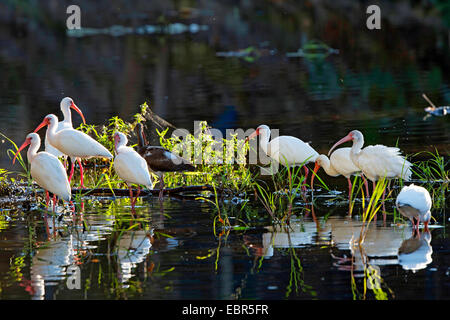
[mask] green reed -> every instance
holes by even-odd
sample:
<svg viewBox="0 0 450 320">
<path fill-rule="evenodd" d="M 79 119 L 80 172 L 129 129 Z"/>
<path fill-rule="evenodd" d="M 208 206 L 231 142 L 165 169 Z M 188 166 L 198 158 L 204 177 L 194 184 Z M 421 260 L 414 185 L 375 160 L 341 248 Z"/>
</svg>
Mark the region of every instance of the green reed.
<svg viewBox="0 0 450 320">
<path fill-rule="evenodd" d="M 427 182 L 439 182 L 448 183 L 450 180 L 450 170 L 446 169 L 448 168 L 449 161 L 439 154 L 438 150 L 436 148 L 435 153 L 427 151 L 418 152 L 412 156 L 417 156 L 421 154 L 424 154 L 430 157 L 428 160 L 415 162 L 412 170 L 415 175 L 421 180 Z"/>
<path fill-rule="evenodd" d="M 362 205 L 362 211 L 363 209 L 362 218 L 363 223 L 358 241 L 359 244 L 363 243 L 367 233 L 369 225 L 382 206 L 382 202 L 380 200 L 388 185 L 388 181 L 385 176 L 377 181 L 375 188 L 372 193 L 369 203 L 368 203 L 366 207 L 366 203 L 363 192 Z M 387 195 L 389 196 L 391 192 Z"/>
<path fill-rule="evenodd" d="M 294 206 L 294 201 L 297 200 L 300 193 L 304 200 L 306 200 L 306 196 L 303 191 L 299 191 L 309 185 L 305 182 L 305 176 L 300 173 L 307 160 L 305 162 L 295 167 L 290 167 L 286 161 L 286 165 L 281 167 L 279 171 L 270 175 L 271 186 L 264 180 L 255 178 L 252 183 L 253 188 L 255 192 L 256 197 L 273 219 L 282 222 L 289 222 L 290 217 L 298 208 Z M 273 162 L 270 167 L 273 171 Z M 303 210 L 303 206 L 299 207 Z"/>
<path fill-rule="evenodd" d="M 353 296 L 353 300 L 366 300 L 367 296 L 368 290 L 371 290 L 376 300 L 389 300 L 389 295 L 394 298 L 395 297 L 394 293 L 386 284 L 384 280 L 381 276 L 379 267 L 375 265 L 369 264 L 369 259 L 364 250 L 363 246 L 359 245 L 354 248 L 356 254 L 360 254 L 361 258 L 361 262 L 363 265 L 362 292 L 359 291 L 354 273 L 354 257 L 352 257 L 351 280 L 351 288 Z"/>
<path fill-rule="evenodd" d="M 188 134 L 181 139 L 175 136 L 166 137 L 169 128 L 162 131 L 156 130 L 159 137 L 161 146 L 190 161 L 195 167 L 195 172 L 186 172 L 184 173 L 172 172 L 164 174 L 165 184 L 169 187 L 184 185 L 215 184 L 218 188 L 230 190 L 235 194 L 244 193 L 249 190 L 252 180 L 252 175 L 245 161 L 245 155 L 248 150 L 248 145 L 243 140 L 239 139 L 236 134 L 227 139 L 223 138 L 220 140 L 214 138 L 206 121 L 202 121 L 196 134 Z"/>
</svg>

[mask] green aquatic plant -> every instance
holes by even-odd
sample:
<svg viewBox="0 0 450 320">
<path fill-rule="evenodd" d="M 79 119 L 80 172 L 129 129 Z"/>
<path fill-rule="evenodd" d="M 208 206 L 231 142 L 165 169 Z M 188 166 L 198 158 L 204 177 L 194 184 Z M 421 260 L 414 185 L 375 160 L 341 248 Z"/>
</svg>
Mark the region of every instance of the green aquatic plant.
<svg viewBox="0 0 450 320">
<path fill-rule="evenodd" d="M 217 190 L 213 182 L 214 194 L 214 201 L 211 200 L 204 197 L 197 197 L 196 200 L 202 200 L 214 205 L 215 208 L 217 212 L 217 216 L 214 217 L 213 222 L 213 229 L 215 237 L 216 235 L 216 231 L 217 227 L 216 226 L 216 222 L 217 220 L 221 223 L 222 227 L 227 226 L 229 227 L 231 225 L 229 220 L 228 215 L 222 215 L 221 212 Z"/>
<path fill-rule="evenodd" d="M 414 157 L 425 154 L 424 155 L 429 157 L 429 160 L 419 161 L 415 162 L 412 170 L 415 175 L 421 180 L 425 182 L 439 182 L 448 183 L 450 180 L 450 170 L 446 169 L 448 168 L 449 161 L 439 154 L 438 150 L 436 148 L 435 153 L 428 151 L 422 151 L 415 154 L 412 156 Z"/>
<path fill-rule="evenodd" d="M 384 280 L 381 276 L 379 267 L 377 265 L 373 265 L 369 263 L 369 259 L 364 250 L 363 246 L 359 245 L 355 248 L 356 254 L 360 254 L 361 259 L 360 260 L 363 265 L 362 292 L 359 292 L 354 271 L 355 266 L 354 263 L 354 257 L 352 257 L 351 274 L 351 288 L 353 296 L 353 300 L 366 300 L 367 296 L 368 290 L 371 290 L 376 300 L 389 300 L 389 295 L 394 298 L 395 298 L 394 292 L 387 286 Z"/>
<path fill-rule="evenodd" d="M 358 242 L 360 244 L 362 244 L 367 234 L 368 228 L 371 222 L 375 217 L 378 212 L 381 208 L 383 204 L 380 200 L 385 192 L 388 184 L 388 181 L 385 176 L 377 181 L 375 188 L 372 193 L 369 203 L 368 203 L 366 207 L 366 202 L 364 198 L 364 194 L 363 192 L 362 207 L 363 212 L 362 215 L 362 225 Z M 391 190 L 388 195 L 389 197 Z"/>
<path fill-rule="evenodd" d="M 28 185 L 31 185 L 32 181 L 31 174 L 27 164 L 25 164 L 25 160 L 24 159 L 20 153 L 18 153 L 17 158 L 16 158 L 25 173 L 19 172 L 19 176 L 25 177 L 27 180 Z M 12 140 L 2 133 L 0 133 L 0 135 L 11 143 L 14 149 L 9 149 L 8 148 L 7 153 L 11 160 L 12 159 L 19 148 L 18 147 Z"/>
<path fill-rule="evenodd" d="M 196 256 L 196 259 L 201 260 L 207 259 L 211 257 L 215 257 L 214 263 L 214 267 L 216 272 L 218 271 L 218 266 L 220 255 L 220 250 L 222 247 L 222 241 L 226 241 L 231 231 L 231 228 L 223 228 L 219 235 L 216 236 L 218 242 L 216 247 L 212 249 L 208 249 L 208 254 L 207 254 L 203 256 Z"/>
<path fill-rule="evenodd" d="M 290 257 L 290 273 L 289 282 L 286 288 L 285 298 L 288 298 L 291 294 L 294 289 L 296 294 L 298 294 L 300 290 L 301 292 L 306 293 L 315 298 L 317 295 L 312 286 L 305 283 L 304 278 L 304 272 L 303 267 L 294 247 L 290 244 L 288 249 Z"/>
<path fill-rule="evenodd" d="M 294 202 L 301 196 L 306 202 L 306 188 L 308 185 L 305 180 L 305 176 L 301 174 L 302 167 L 303 167 L 307 160 L 305 162 L 295 167 L 291 167 L 286 164 L 286 165 L 280 168 L 279 172 L 270 175 L 270 180 L 268 181 L 255 177 L 252 183 L 252 187 L 255 193 L 255 196 L 274 220 L 281 222 L 289 222 L 291 215 L 304 209 L 303 205 L 294 206 Z"/>
<path fill-rule="evenodd" d="M 131 133 L 139 122 L 145 121 L 145 116 L 149 110 L 147 103 L 145 103 L 140 106 L 140 112 L 133 115 L 133 122 L 128 122 L 124 120 L 117 116 L 114 116 L 108 119 L 105 125 L 97 126 L 99 125 L 90 125 L 82 123 L 80 125 L 77 129 L 87 134 L 92 136 L 100 143 L 104 146 L 112 153 L 114 153 L 114 144 L 113 135 L 116 131 L 121 132 L 127 135 Z"/>
<path fill-rule="evenodd" d="M 218 139 L 211 134 L 210 129 L 206 121 L 199 122 L 199 127 L 195 134 L 186 134 L 182 139 L 176 136 L 166 137 L 169 127 L 162 131 L 156 130 L 159 137 L 161 146 L 190 161 L 196 168 L 195 172 L 182 173 L 174 172 L 169 172 L 164 175 L 166 185 L 170 187 L 178 186 L 183 184 L 188 185 L 211 184 L 215 183 L 217 187 L 223 190 L 230 190 L 235 194 L 245 193 L 251 186 L 252 175 L 245 161 L 245 155 L 248 150 L 248 145 L 244 143 L 242 139 L 238 139 L 237 133 L 226 138 Z"/>
</svg>

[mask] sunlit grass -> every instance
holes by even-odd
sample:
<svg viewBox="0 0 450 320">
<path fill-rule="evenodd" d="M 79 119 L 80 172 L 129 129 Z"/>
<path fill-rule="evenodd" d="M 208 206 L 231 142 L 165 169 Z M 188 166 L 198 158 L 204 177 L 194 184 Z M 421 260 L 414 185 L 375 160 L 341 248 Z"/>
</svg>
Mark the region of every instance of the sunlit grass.
<svg viewBox="0 0 450 320">
<path fill-rule="evenodd" d="M 440 155 L 436 148 L 435 153 L 426 151 L 419 152 L 413 155 L 415 157 L 419 155 L 424 154 L 430 158 L 428 160 L 415 162 L 412 170 L 415 175 L 421 180 L 425 182 L 437 182 L 448 183 L 450 180 L 450 170 L 446 169 L 448 168 L 449 161 L 446 161 L 444 157 Z"/>
<path fill-rule="evenodd" d="M 384 177 L 377 181 L 375 188 L 372 193 L 369 203 L 368 203 L 366 207 L 366 202 L 364 198 L 364 194 L 363 192 L 362 207 L 362 221 L 363 223 L 358 241 L 359 244 L 363 243 L 367 233 L 370 224 L 383 205 L 380 200 L 388 185 L 388 180 Z"/>
<path fill-rule="evenodd" d="M 363 246 L 359 245 L 354 247 L 355 255 L 360 255 L 360 259 L 356 259 L 362 264 L 363 268 L 362 272 L 363 276 L 361 280 L 362 284 L 362 291 L 358 290 L 357 277 L 356 279 L 354 270 L 356 267 L 355 261 L 355 257 L 352 257 L 351 274 L 351 288 L 353 296 L 353 300 L 366 300 L 368 297 L 368 290 L 371 290 L 376 301 L 377 300 L 388 300 L 390 297 L 395 298 L 395 294 L 386 284 L 384 280 L 381 276 L 379 267 L 370 263 L 369 258 L 366 254 Z"/>
</svg>

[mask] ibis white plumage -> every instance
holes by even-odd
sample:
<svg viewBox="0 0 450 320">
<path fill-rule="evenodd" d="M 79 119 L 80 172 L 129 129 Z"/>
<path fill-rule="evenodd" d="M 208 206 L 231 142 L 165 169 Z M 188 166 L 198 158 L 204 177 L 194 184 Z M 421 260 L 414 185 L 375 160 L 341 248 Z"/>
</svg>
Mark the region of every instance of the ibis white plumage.
<svg viewBox="0 0 450 320">
<path fill-rule="evenodd" d="M 48 125 L 47 134 L 47 138 L 52 146 L 53 146 L 64 154 L 72 158 L 81 158 L 101 157 L 111 159 L 113 158 L 112 154 L 101 144 L 83 132 L 71 128 L 67 128 L 57 131 L 58 124 L 58 120 L 57 116 L 49 113 L 34 131 L 35 133 L 43 127 Z M 74 162 L 72 162 L 70 177 L 72 177 L 74 170 Z M 79 170 L 82 170 L 81 166 Z"/>
<path fill-rule="evenodd" d="M 153 185 L 146 160 L 141 156 L 132 148 L 126 146 L 128 141 L 127 137 L 122 132 L 117 132 L 114 134 L 115 148 L 116 156 L 114 160 L 114 168 L 119 177 L 126 182 L 129 187 L 130 193 L 131 206 L 134 208 L 135 203 L 140 192 L 140 185 L 143 185 L 150 189 L 153 189 Z M 138 193 L 133 201 L 133 193 L 131 188 L 131 184 L 135 184 L 138 185 Z"/>
<path fill-rule="evenodd" d="M 260 136 L 260 144 L 261 148 L 265 153 L 269 157 L 276 162 L 285 166 L 293 167 L 302 165 L 304 167 L 306 176 L 305 180 L 308 175 L 309 170 L 307 169 L 306 164 L 315 162 L 319 155 L 310 145 L 295 137 L 291 136 L 279 136 L 273 139 L 269 142 L 271 131 L 267 125 L 261 125 L 245 140 L 247 141 L 257 136 Z"/>
<path fill-rule="evenodd" d="M 58 126 L 57 127 L 56 132 L 68 128 L 73 128 L 71 110 L 69 109 L 74 109 L 81 117 L 84 123 L 86 123 L 84 116 L 82 112 L 75 104 L 72 98 L 66 97 L 61 100 L 60 104 L 60 108 L 63 114 L 63 120 L 58 122 Z M 48 133 L 46 133 L 45 146 L 45 151 L 58 157 L 66 156 L 60 151 L 51 145 L 48 138 Z"/>
<path fill-rule="evenodd" d="M 311 188 L 313 187 L 313 183 L 316 173 L 321 166 L 329 176 L 336 177 L 340 175 L 344 176 L 348 180 L 349 196 L 349 201 L 351 197 L 352 182 L 351 184 L 350 176 L 358 173 L 360 170 L 353 162 L 350 157 L 351 148 L 341 148 L 336 150 L 331 154 L 330 158 L 323 154 L 319 155 L 316 160 L 315 163 L 314 171 L 311 178 Z"/>
<path fill-rule="evenodd" d="M 18 149 L 13 159 L 13 164 L 17 156 L 26 146 L 30 145 L 27 154 L 28 161 L 31 165 L 30 173 L 35 182 L 46 191 L 47 197 L 47 205 L 48 203 L 48 191 L 49 191 L 60 198 L 66 201 L 71 201 L 71 191 L 66 172 L 62 164 L 57 157 L 47 152 L 37 152 L 41 144 L 41 140 L 38 134 L 34 133 L 28 134 L 24 143 Z"/>
<path fill-rule="evenodd" d="M 66 97 L 61 100 L 60 104 L 60 108 L 63 114 L 63 120 L 58 122 L 58 125 L 56 131 L 57 132 L 61 130 L 69 128 L 69 129 L 73 129 L 71 110 L 69 109 L 74 109 L 80 115 L 82 119 L 84 124 L 86 124 L 85 118 L 82 112 L 75 104 L 72 98 Z M 48 131 L 47 129 L 45 140 L 45 151 L 58 157 L 65 157 L 68 156 L 64 154 L 52 145 L 49 141 L 48 136 Z M 83 168 L 80 158 L 72 158 L 71 160 L 73 164 L 73 162 L 77 161 L 80 167 L 81 183 L 81 188 L 84 188 L 83 175 Z M 72 176 L 71 174 L 69 177 L 69 183 L 71 182 Z"/>
<path fill-rule="evenodd" d="M 407 218 L 412 222 L 414 228 L 418 229 L 421 220 L 424 224 L 426 232 L 428 229 L 428 224 L 430 220 L 431 216 L 430 210 L 432 205 L 431 197 L 428 191 L 423 187 L 412 184 L 411 185 L 403 187 L 401 191 L 398 195 L 396 199 L 396 206 L 400 213 Z M 417 225 L 414 221 L 414 218 L 417 222 Z"/>
<path fill-rule="evenodd" d="M 376 181 L 384 177 L 387 179 L 401 178 L 409 182 L 412 173 L 411 168 L 412 164 L 400 155 L 400 149 L 395 147 L 389 147 L 382 145 L 373 145 L 362 148 L 364 144 L 364 138 L 361 132 L 357 130 L 353 130 L 346 136 L 334 144 L 328 154 L 329 154 L 334 150 L 336 146 L 348 141 L 354 141 L 350 153 L 350 158 L 357 168 L 358 167 L 367 178 L 372 181 L 374 186 Z M 367 183 L 365 180 L 367 194 L 369 195 Z"/>
</svg>

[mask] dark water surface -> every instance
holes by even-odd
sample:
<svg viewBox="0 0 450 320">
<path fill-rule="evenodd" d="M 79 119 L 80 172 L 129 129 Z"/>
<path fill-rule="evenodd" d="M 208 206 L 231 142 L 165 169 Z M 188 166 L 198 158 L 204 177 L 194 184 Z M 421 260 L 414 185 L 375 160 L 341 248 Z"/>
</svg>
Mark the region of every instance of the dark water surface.
<svg viewBox="0 0 450 320">
<path fill-rule="evenodd" d="M 297 2 L 293 1 L 160 1 L 118 1 L 111 5 L 109 1 L 79 2 L 70 1 L 21 3 L 13 0 L 0 3 L 0 131 L 19 145 L 48 112 L 60 115 L 59 100 L 70 95 L 82 110 L 89 124 L 104 124 L 109 117 L 116 115 L 130 121 L 145 100 L 155 113 L 177 126 L 193 131 L 194 120 L 206 120 L 216 128 L 253 128 L 263 123 L 307 141 L 322 154 L 352 129 L 362 130 L 367 144 L 399 145 L 405 154 L 437 150 L 448 159 L 450 142 L 450 117 L 429 116 L 423 109 L 429 105 L 421 96 L 424 92 L 437 106 L 450 105 L 450 18 L 445 7 L 421 6 L 408 1 L 381 1 L 382 30 L 368 30 L 365 23 L 367 3 L 350 1 Z M 437 224 L 431 231 L 430 246 L 422 236 L 415 267 L 397 257 L 398 247 L 412 235 L 409 225 L 379 224 L 372 232 L 374 238 L 366 241 L 365 254 L 371 258 L 369 273 L 363 273 L 362 253 L 348 245 L 352 235 L 359 232 L 358 218 L 345 218 L 347 203 L 329 204 L 325 195 L 315 210 L 320 222 L 319 226 L 303 214 L 294 220 L 289 233 L 274 229 L 267 220 L 253 222 L 249 230 L 233 230 L 226 236 L 214 236 L 212 222 L 215 214 L 208 203 L 165 199 L 163 210 L 155 199 L 143 198 L 133 216 L 127 199 L 85 199 L 77 205 L 78 220 L 68 216 L 59 222 L 58 233 L 48 238 L 42 211 L 4 209 L 0 218 L 0 298 L 5 299 L 104 299 L 314 299 L 449 299 L 450 276 L 447 203 L 432 212 Z M 66 6 L 77 3 L 82 10 L 81 26 L 92 28 L 90 34 L 66 33 Z M 68 289 L 69 266 L 79 266 L 82 289 Z M 0 145 L 0 167 L 18 171 L 5 153 L 12 146 L 5 142 Z M 363 283 L 368 274 L 379 280 L 363 295 Z M 328 179 L 333 188 L 345 192 L 345 179 Z M 309 50 L 316 39 L 324 44 L 320 54 Z M 341 258 L 354 255 L 355 266 Z M 310 54 L 294 57 L 299 48 Z M 49 232 L 53 234 L 54 222 L 49 218 Z M 74 124 L 79 125 L 81 118 L 74 114 Z M 166 30 L 152 28 L 164 25 Z M 387 209 L 392 212 L 392 200 Z"/>
</svg>

